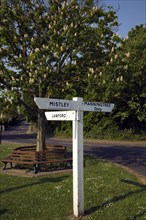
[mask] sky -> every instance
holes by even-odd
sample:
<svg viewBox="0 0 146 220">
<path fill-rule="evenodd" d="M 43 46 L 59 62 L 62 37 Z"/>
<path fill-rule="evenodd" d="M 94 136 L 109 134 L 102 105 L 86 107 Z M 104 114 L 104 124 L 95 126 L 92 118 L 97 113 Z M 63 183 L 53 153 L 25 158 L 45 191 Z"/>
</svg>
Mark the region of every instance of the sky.
<svg viewBox="0 0 146 220">
<path fill-rule="evenodd" d="M 103 2 L 107 5 L 113 6 L 116 10 L 120 5 L 120 8 L 118 12 L 117 11 L 118 19 L 120 26 L 118 32 L 119 35 L 124 38 L 127 36 L 129 31 L 137 25 L 144 24 L 146 23 L 146 0 L 103 0 Z"/>
</svg>

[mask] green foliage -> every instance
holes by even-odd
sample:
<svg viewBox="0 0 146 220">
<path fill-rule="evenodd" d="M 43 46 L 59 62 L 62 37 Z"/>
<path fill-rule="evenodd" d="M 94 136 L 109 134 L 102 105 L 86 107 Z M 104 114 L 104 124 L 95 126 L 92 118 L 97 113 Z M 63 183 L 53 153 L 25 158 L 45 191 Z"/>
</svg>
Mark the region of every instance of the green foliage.
<svg viewBox="0 0 146 220">
<path fill-rule="evenodd" d="M 17 108 L 11 103 L 10 105 L 9 101 L 5 100 L 1 97 L 0 98 L 0 124 L 6 124 L 6 123 L 11 121 L 13 119 L 18 117 L 19 115 L 19 108 L 15 109 Z M 9 108 L 10 106 L 10 110 Z"/>
<path fill-rule="evenodd" d="M 113 118 L 109 116 L 109 113 L 107 117 L 107 115 L 103 113 L 93 113 L 89 112 L 91 113 L 86 114 L 84 120 L 84 133 L 85 137 L 89 138 L 100 139 L 116 139 L 116 134 L 118 130 L 118 127 L 114 123 L 112 119 Z M 93 120 L 93 124 L 92 122 Z"/>
<path fill-rule="evenodd" d="M 121 116 L 118 112 L 118 118 L 120 117 L 121 121 L 121 125 L 128 128 L 129 126 L 135 130 L 141 129 L 145 130 L 146 120 L 146 113 L 145 115 L 146 110 L 145 101 L 146 95 L 145 91 L 146 85 L 146 62 L 145 64 L 146 52 L 145 48 L 146 46 L 146 28 L 142 26 L 137 26 L 129 32 L 128 38 L 124 40 L 119 49 L 119 58 L 123 61 L 123 66 L 119 67 L 118 79 L 121 77 L 122 80 L 118 80 L 117 90 L 118 93 L 117 100 L 121 101 L 120 105 L 120 110 Z"/>
<path fill-rule="evenodd" d="M 66 138 L 71 137 L 72 137 L 72 122 L 68 121 L 63 121 L 65 122 L 59 122 L 57 123 L 55 122 L 54 132 L 55 136 L 68 137 Z"/>
</svg>

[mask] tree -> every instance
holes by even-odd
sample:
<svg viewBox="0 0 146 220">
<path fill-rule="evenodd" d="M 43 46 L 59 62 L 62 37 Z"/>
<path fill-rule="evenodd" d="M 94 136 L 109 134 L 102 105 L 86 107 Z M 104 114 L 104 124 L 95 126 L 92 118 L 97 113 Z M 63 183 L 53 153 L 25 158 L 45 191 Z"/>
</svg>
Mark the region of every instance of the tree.
<svg viewBox="0 0 146 220">
<path fill-rule="evenodd" d="M 134 131 L 138 132 L 145 129 L 146 119 L 146 106 L 145 102 L 146 94 L 146 61 L 145 63 L 146 57 L 146 28 L 142 25 L 137 26 L 128 33 L 128 38 L 124 39 L 116 50 L 113 47 L 113 52 L 109 56 L 109 65 L 104 69 L 104 73 L 106 77 L 106 79 L 110 82 L 107 87 L 106 94 L 107 98 L 112 100 L 116 105 L 113 118 L 118 124 L 120 128 L 124 129 L 125 128 L 130 128 Z"/>
<path fill-rule="evenodd" d="M 52 97 L 65 98 L 67 93 L 73 96 L 83 96 L 85 89 L 88 87 L 90 76 L 96 70 L 95 77 L 100 74 L 100 66 L 104 65 L 104 60 L 106 56 L 106 52 L 116 43 L 113 38 L 113 30 L 118 26 L 116 13 L 111 8 L 107 11 L 103 8 L 98 6 L 98 2 L 91 0 L 87 1 L 65 0 L 52 0 L 48 1 L 38 0 L 2 0 L 0 12 L 0 43 L 1 49 L 0 54 L 1 62 L 0 85 L 2 90 L 5 90 L 5 96 L 16 105 L 23 105 L 30 116 L 38 117 L 37 150 L 44 149 L 45 145 L 45 120 L 44 111 L 36 108 L 33 101 L 33 97 Z"/>
</svg>

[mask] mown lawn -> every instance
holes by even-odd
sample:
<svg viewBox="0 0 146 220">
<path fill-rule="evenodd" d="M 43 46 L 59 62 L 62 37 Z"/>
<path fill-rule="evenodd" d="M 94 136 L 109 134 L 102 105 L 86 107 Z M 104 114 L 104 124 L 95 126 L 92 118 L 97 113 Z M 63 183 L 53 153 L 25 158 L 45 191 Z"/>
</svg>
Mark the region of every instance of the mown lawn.
<svg viewBox="0 0 146 220">
<path fill-rule="evenodd" d="M 86 157 L 86 166 L 84 170 L 85 216 L 81 219 L 85 220 L 89 219 L 98 220 L 142 220 L 146 219 L 146 186 L 139 182 L 137 178 L 127 172 L 118 166 L 108 162 L 89 157 Z M 72 200 L 72 172 L 57 174 L 53 174 L 43 177 L 30 177 L 32 178 L 10 176 L 1 174 L 0 177 L 0 219 L 5 220 L 65 220 L 72 219 L 72 209 L 73 205 Z M 1 144 L 0 147 L 0 153 L 1 157 L 7 155 L 16 145 Z"/>
</svg>

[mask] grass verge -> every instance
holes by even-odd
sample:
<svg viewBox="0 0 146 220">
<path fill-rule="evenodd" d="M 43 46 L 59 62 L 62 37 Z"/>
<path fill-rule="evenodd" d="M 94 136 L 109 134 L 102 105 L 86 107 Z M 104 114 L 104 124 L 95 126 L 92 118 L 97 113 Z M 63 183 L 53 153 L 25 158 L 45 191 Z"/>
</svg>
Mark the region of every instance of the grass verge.
<svg viewBox="0 0 146 220">
<path fill-rule="evenodd" d="M 96 220 L 98 219 L 103 220 L 142 220 L 146 219 L 146 185 L 139 182 L 137 178 L 117 165 L 90 157 L 86 157 L 86 166 L 84 170 L 84 178 L 85 214 L 81 219 L 86 220 L 91 219 Z M 71 219 L 73 203 L 72 202 L 72 172 L 69 173 L 53 174 L 43 177 L 34 177 L 30 178 L 9 176 L 1 174 L 0 177 L 0 216 L 2 220 L 42 220 L 66 220 Z M 15 145 L 3 144 L 0 145 L 1 157 L 3 157 L 9 153 L 12 149 L 18 147 Z"/>
</svg>

